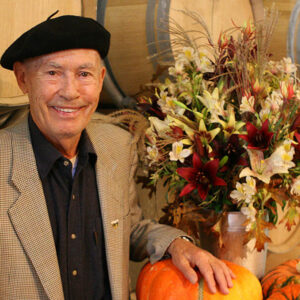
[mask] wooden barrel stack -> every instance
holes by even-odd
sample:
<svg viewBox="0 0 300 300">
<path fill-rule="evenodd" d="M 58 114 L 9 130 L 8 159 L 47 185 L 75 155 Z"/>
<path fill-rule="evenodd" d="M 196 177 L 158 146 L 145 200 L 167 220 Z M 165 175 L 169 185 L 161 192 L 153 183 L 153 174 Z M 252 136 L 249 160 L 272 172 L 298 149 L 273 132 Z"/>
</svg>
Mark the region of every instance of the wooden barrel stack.
<svg viewBox="0 0 300 300">
<path fill-rule="evenodd" d="M 133 96 L 139 92 L 142 85 L 150 81 L 157 66 L 157 61 L 148 59 L 149 55 L 155 54 L 164 47 L 168 47 L 168 43 L 172 37 L 167 33 L 160 30 L 168 23 L 171 18 L 176 20 L 185 28 L 189 28 L 191 22 L 189 18 L 177 11 L 181 9 L 188 9 L 199 12 L 211 31 L 215 41 L 221 30 L 232 27 L 233 22 L 239 26 L 249 19 L 261 19 L 263 12 L 263 6 L 270 7 L 273 0 L 218 0 L 206 1 L 192 0 L 188 1 L 166 0 L 97 0 L 57 1 L 35 0 L 21 1 L 13 0 L 9 1 L 0 0 L 0 14 L 2 22 L 0 29 L 1 38 L 0 47 L 0 53 L 22 32 L 41 21 L 59 8 L 59 15 L 68 14 L 84 15 L 95 18 L 102 22 L 112 32 L 111 49 L 106 63 L 109 70 L 109 75 L 104 85 L 104 91 L 100 100 L 105 104 L 115 103 L 118 107 L 126 95 Z M 276 59 L 286 55 L 286 39 L 288 35 L 289 18 L 297 0 L 274 1 L 281 14 L 278 25 L 271 44 L 271 51 Z M 0 69 L 0 107 L 7 107 L 1 109 L 2 112 L 12 106 L 18 107 L 27 103 L 26 97 L 21 97 L 21 92 L 15 82 L 12 72 Z"/>
</svg>

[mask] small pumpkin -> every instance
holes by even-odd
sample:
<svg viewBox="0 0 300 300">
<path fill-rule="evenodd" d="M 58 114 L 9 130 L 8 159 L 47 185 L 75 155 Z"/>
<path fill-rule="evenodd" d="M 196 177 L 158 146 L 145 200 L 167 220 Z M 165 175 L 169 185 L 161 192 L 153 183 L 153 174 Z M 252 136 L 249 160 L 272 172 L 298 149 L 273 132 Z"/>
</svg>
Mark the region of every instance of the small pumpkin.
<svg viewBox="0 0 300 300">
<path fill-rule="evenodd" d="M 285 263 L 279 265 L 266 274 L 261 280 L 264 298 L 267 299 L 300 299 L 300 259 L 294 259 L 285 262 Z"/>
<path fill-rule="evenodd" d="M 230 290 L 229 294 L 225 295 L 219 292 L 212 294 L 209 290 L 207 284 L 199 274 L 199 282 L 194 284 L 190 283 L 179 270 L 175 267 L 170 259 L 158 262 L 153 265 L 149 263 L 144 266 L 140 273 L 137 281 L 136 294 L 138 300 L 196 300 L 200 299 L 205 300 L 224 300 L 228 299 L 243 300 L 262 300 L 262 290 L 259 280 L 249 271 L 245 268 L 230 262 L 224 261 L 231 270 L 235 273 L 236 277 L 233 281 L 234 285 Z"/>
<path fill-rule="evenodd" d="M 300 300 L 300 284 L 290 284 L 278 290 L 271 294 L 271 296 L 266 299 L 268 300 Z"/>
</svg>

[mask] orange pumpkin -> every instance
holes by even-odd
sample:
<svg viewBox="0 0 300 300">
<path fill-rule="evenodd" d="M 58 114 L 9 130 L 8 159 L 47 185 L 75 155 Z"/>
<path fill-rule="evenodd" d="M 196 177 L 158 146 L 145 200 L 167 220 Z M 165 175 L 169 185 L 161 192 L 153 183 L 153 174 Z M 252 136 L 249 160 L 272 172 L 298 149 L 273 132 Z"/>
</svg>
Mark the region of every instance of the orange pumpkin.
<svg viewBox="0 0 300 300">
<path fill-rule="evenodd" d="M 286 299 L 293 300 L 300 300 L 300 284 L 290 284 L 278 290 L 271 294 L 272 295 L 265 300 L 288 300 Z"/>
<path fill-rule="evenodd" d="M 263 294 L 265 299 L 300 299 L 300 275 L 299 270 L 297 270 L 297 265 L 300 265 L 300 259 L 294 259 L 286 262 L 276 267 L 265 275 L 261 281 L 262 283 Z M 299 298 L 295 298 L 294 295 L 295 295 Z M 288 298 L 283 298 L 285 296 Z"/>
<path fill-rule="evenodd" d="M 206 283 L 199 274 L 199 283 L 192 284 L 187 280 L 179 270 L 175 267 L 170 259 L 151 264 L 147 263 L 141 271 L 138 278 L 136 290 L 137 300 L 196 300 L 200 299 L 207 300 L 224 300 L 228 299 L 243 300 L 262 300 L 262 290 L 259 280 L 249 271 L 245 268 L 227 261 L 224 261 L 236 275 L 236 279 L 234 279 L 234 286 L 230 289 L 230 293 L 228 295 L 224 295 L 219 292 L 212 294 L 209 290 Z"/>
</svg>

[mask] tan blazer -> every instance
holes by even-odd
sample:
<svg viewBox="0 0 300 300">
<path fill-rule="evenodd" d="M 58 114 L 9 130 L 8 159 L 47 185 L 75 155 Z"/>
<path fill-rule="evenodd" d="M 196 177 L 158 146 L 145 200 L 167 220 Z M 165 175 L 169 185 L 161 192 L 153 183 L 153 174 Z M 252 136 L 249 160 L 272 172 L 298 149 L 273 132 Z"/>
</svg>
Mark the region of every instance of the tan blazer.
<svg viewBox="0 0 300 300">
<path fill-rule="evenodd" d="M 27 117 L 17 125 L 0 131 L 0 300 L 33 300 L 37 299 L 64 300 L 63 292 L 55 246 L 43 190 L 38 174 L 27 123 Z M 171 241 L 183 233 L 175 229 L 157 224 L 147 220 L 141 220 L 141 211 L 137 204 L 135 186 L 133 179 L 136 165 L 136 157 L 131 135 L 119 127 L 96 120 L 90 122 L 87 130 L 98 155 L 96 171 L 106 246 L 109 275 L 113 300 L 128 300 L 128 278 L 129 248 L 131 258 L 138 260 L 142 259 L 149 254 L 152 261 L 160 259 Z"/>
</svg>

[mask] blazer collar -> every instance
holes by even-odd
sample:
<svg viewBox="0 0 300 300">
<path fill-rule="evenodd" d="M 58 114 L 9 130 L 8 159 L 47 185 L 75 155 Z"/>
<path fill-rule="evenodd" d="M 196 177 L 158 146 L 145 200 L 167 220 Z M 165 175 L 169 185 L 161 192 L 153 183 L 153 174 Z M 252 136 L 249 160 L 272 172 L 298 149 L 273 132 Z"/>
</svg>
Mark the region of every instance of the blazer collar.
<svg viewBox="0 0 300 300">
<path fill-rule="evenodd" d="M 19 197 L 10 208 L 8 213 L 13 226 L 18 237 L 33 266 L 48 297 L 52 300 L 60 300 L 64 298 L 59 268 L 54 241 L 46 203 L 41 182 L 39 178 L 34 155 L 30 139 L 27 118 L 14 128 L 12 138 L 13 164 L 13 169 L 12 180 L 16 187 L 20 193 Z"/>
<path fill-rule="evenodd" d="M 126 281 L 128 278 L 124 278 L 123 274 L 118 265 L 122 265 L 122 261 L 124 258 L 122 243 L 124 233 L 123 222 L 123 216 L 122 203 L 120 203 L 120 199 L 124 199 L 116 194 L 121 192 L 117 181 L 121 179 L 118 176 L 118 167 L 121 157 L 115 157 L 111 150 L 116 145 L 109 144 L 107 136 L 111 134 L 107 129 L 102 127 L 100 122 L 96 122 L 97 126 L 91 122 L 87 128 L 87 131 L 94 146 L 97 152 L 96 172 L 98 192 L 100 196 L 100 204 L 102 216 L 106 251 L 107 263 L 112 295 L 112 299 L 119 299 L 120 288 L 126 286 Z M 121 271 L 122 276 L 119 275 Z"/>
</svg>

